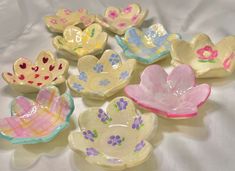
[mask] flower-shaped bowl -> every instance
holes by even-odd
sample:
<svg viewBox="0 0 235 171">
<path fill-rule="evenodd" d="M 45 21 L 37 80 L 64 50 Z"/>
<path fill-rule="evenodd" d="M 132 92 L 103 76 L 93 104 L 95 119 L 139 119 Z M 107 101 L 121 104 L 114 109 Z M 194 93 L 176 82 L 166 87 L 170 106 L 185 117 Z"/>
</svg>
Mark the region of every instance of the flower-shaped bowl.
<svg viewBox="0 0 235 171">
<path fill-rule="evenodd" d="M 110 31 L 120 35 L 124 34 L 127 29 L 133 26 L 139 27 L 143 22 L 145 18 L 147 15 L 147 10 L 141 10 L 141 7 L 137 4 L 129 4 L 128 6 L 122 9 L 121 9 L 114 7 L 108 7 L 105 12 L 104 16 L 97 15 L 96 17 L 96 21 L 102 25 L 105 28 Z"/>
<path fill-rule="evenodd" d="M 133 58 L 137 60 L 139 62 L 145 64 L 151 64 L 168 56 L 169 56 L 170 52 L 171 45 L 171 41 L 175 39 L 180 39 L 180 35 L 176 34 L 168 34 L 163 25 L 159 24 L 154 24 L 144 31 L 142 31 L 137 28 L 133 27 L 128 29 L 125 33 L 124 37 L 122 38 L 117 35 L 115 37 L 117 42 L 123 50 L 126 57 L 129 58 Z"/>
<path fill-rule="evenodd" d="M 121 89 L 126 86 L 131 78 L 136 62 L 136 60 L 132 59 L 126 60 L 128 61 L 123 62 L 118 54 L 112 50 L 106 50 L 102 56 L 99 60 L 94 56 L 89 55 L 83 57 L 79 59 L 78 64 L 79 75 L 72 75 L 68 78 L 67 82 L 70 89 L 74 91 L 80 95 L 84 96 L 87 98 L 100 99 L 104 99 L 113 95 Z"/>
<path fill-rule="evenodd" d="M 41 87 L 49 85 L 58 85 L 58 86 L 64 83 L 66 79 L 65 78 L 67 74 L 69 65 L 67 61 L 64 59 L 55 59 L 50 51 L 42 51 L 38 56 L 34 64 L 28 59 L 24 58 L 20 58 L 16 60 L 13 66 L 13 73 L 7 72 L 2 73 L 2 76 L 5 81 L 15 90 L 19 92 L 25 93 L 29 93 L 38 92 Z"/>
<path fill-rule="evenodd" d="M 54 86 L 50 86 L 41 89 L 38 94 L 35 102 L 27 98 L 22 96 L 18 96 L 12 103 L 11 110 L 12 116 L 0 119 L 0 137 L 5 139 L 15 144 L 33 144 L 43 142 L 47 142 L 51 140 L 63 129 L 69 124 L 69 120 L 72 113 L 74 109 L 74 105 L 72 97 L 67 93 L 60 96 L 58 89 Z"/>
<path fill-rule="evenodd" d="M 104 49 L 106 45 L 108 37 L 107 33 L 102 31 L 102 27 L 98 24 L 97 25 L 96 23 L 89 26 L 84 30 L 83 31 L 78 27 L 73 26 L 69 26 L 64 30 L 63 37 L 61 36 L 56 36 L 53 40 L 53 44 L 56 49 L 60 52 L 64 53 L 65 52 L 70 55 L 65 55 L 65 57 L 67 57 L 73 60 L 78 60 L 78 58 L 87 55 L 95 55 L 103 52 Z"/>
<path fill-rule="evenodd" d="M 234 71 L 235 67 L 235 36 L 228 36 L 224 38 L 216 44 L 213 44 L 209 37 L 204 34 L 199 34 L 193 38 L 191 42 L 187 42 L 183 40 L 177 40 L 173 41 L 172 46 L 171 57 L 172 55 L 172 62 L 171 60 L 172 65 L 176 66 L 180 64 L 187 64 L 191 66 L 194 70 L 196 74 L 196 77 L 201 78 L 224 77 L 230 75 Z"/>
<path fill-rule="evenodd" d="M 206 101 L 210 94 L 210 85 L 206 84 L 195 85 L 195 76 L 193 71 L 191 67 L 187 65 L 181 65 L 173 69 L 173 70 L 169 75 L 158 65 L 151 65 L 146 68 L 143 72 L 141 76 L 141 81 L 139 85 L 129 85 L 125 87 L 125 93 L 138 104 L 144 108 L 148 109 L 158 115 L 168 118 L 182 119 L 186 118 L 190 118 L 197 115 L 198 107 L 202 105 Z"/>
<path fill-rule="evenodd" d="M 153 113 L 147 113 L 141 114 L 136 110 L 134 105 L 132 101 L 125 97 L 118 97 L 113 99 L 108 106 L 106 111 L 100 108 L 91 108 L 84 112 L 79 115 L 79 122 L 80 130 L 71 132 L 69 136 L 69 144 L 72 150 L 82 152 L 85 156 L 86 160 L 91 163 L 112 169 L 119 170 L 132 167 L 140 164 L 147 160 L 151 153 L 152 149 L 152 145 L 147 141 L 150 137 L 153 131 L 154 132 L 157 119 Z"/>
<path fill-rule="evenodd" d="M 67 26 L 73 25 L 77 25 L 82 28 L 84 28 L 95 22 L 95 15 L 88 14 L 87 10 L 85 9 L 79 9 L 78 11 L 74 11 L 74 12 L 68 9 L 59 9 L 54 16 L 46 16 L 44 17 L 44 21 L 46 25 L 51 32 L 62 33 Z"/>
</svg>

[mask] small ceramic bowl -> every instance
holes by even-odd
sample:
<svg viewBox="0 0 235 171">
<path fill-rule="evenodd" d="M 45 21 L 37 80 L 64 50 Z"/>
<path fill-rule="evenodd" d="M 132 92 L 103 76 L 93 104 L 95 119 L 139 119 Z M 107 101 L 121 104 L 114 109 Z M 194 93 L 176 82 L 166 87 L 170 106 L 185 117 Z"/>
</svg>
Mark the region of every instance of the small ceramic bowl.
<svg viewBox="0 0 235 171">
<path fill-rule="evenodd" d="M 91 108 L 80 114 L 78 121 L 79 121 L 80 131 L 74 131 L 70 133 L 69 138 L 69 147 L 76 152 L 81 151 L 85 156 L 86 160 L 90 163 L 102 166 L 111 169 L 116 170 L 120 170 L 138 165 L 142 163 L 147 160 L 150 155 L 152 151 L 152 145 L 147 141 L 152 133 L 155 132 L 157 118 L 156 120 L 154 113 L 147 113 L 141 114 L 136 110 L 134 105 L 132 101 L 125 97 L 119 97 L 112 100 L 108 106 L 106 111 L 100 108 Z"/>
<path fill-rule="evenodd" d="M 95 22 L 95 15 L 88 14 L 87 10 L 85 9 L 79 9 L 78 11 L 74 11 L 74 12 L 68 9 L 59 9 L 54 16 L 46 16 L 44 17 L 44 21 L 46 25 L 51 32 L 62 33 L 67 26 L 73 25 L 77 25 L 82 28 L 84 28 Z"/>
<path fill-rule="evenodd" d="M 79 59 L 78 64 L 79 75 L 72 75 L 68 78 L 67 82 L 70 89 L 74 91 L 80 95 L 87 98 L 98 99 L 104 99 L 113 95 L 121 89 L 127 85 L 132 75 L 136 62 L 136 60 L 132 59 L 126 60 L 128 61 L 123 62 L 118 54 L 112 50 L 106 50 L 102 56 L 99 60 L 94 56 L 88 55 L 90 56 L 85 56 Z"/>
<path fill-rule="evenodd" d="M 13 73 L 7 72 L 2 73 L 2 76 L 5 81 L 15 90 L 22 93 L 31 93 L 38 92 L 41 87 L 49 85 L 58 85 L 58 86 L 64 83 L 65 83 L 65 77 L 67 74 L 69 65 L 67 61 L 64 59 L 55 59 L 50 51 L 42 51 L 38 56 L 34 64 L 28 59 L 24 58 L 20 58 L 16 60 L 13 66 Z"/>
<path fill-rule="evenodd" d="M 182 64 L 187 64 L 191 66 L 194 70 L 196 74 L 196 77 L 201 78 L 224 77 L 230 75 L 235 69 L 235 36 L 229 36 L 224 38 L 216 44 L 213 44 L 209 37 L 204 34 L 199 34 L 193 38 L 193 39 L 190 43 L 183 40 L 177 40 L 173 41 L 172 46 L 171 54 L 172 58 L 171 64 L 175 66 Z"/>
<path fill-rule="evenodd" d="M 133 26 L 139 27 L 143 22 L 147 15 L 147 10 L 141 10 L 141 7 L 137 4 L 131 4 L 126 7 L 122 9 L 121 9 L 114 7 L 108 7 L 105 12 L 104 16 L 97 15 L 96 17 L 96 21 L 102 25 L 105 28 L 110 31 L 120 35 L 124 34 L 127 29 Z"/>
<path fill-rule="evenodd" d="M 106 45 L 108 37 L 107 33 L 106 33 L 102 31 L 102 27 L 98 24 L 96 24 L 96 23 L 89 26 L 83 31 L 79 28 L 74 26 L 69 26 L 64 30 L 63 37 L 61 36 L 56 36 L 53 40 L 53 44 L 56 49 L 60 52 L 63 53 L 65 52 L 70 55 L 63 55 L 73 60 L 77 60 L 81 57 L 87 55 L 94 55 L 102 53 Z"/>
<path fill-rule="evenodd" d="M 22 96 L 17 97 L 12 103 L 11 110 L 12 116 L 0 119 L 0 138 L 3 138 L 15 144 L 33 144 L 43 142 L 47 142 L 51 140 L 61 131 L 67 126 L 69 125 L 69 120 L 72 113 L 74 109 L 74 105 L 72 97 L 67 93 L 60 96 L 57 88 L 53 86 L 49 86 L 41 89 L 38 94 L 35 102 Z"/>
<path fill-rule="evenodd" d="M 125 87 L 126 94 L 138 104 L 144 108 L 148 109 L 152 111 L 158 115 L 168 118 L 179 119 L 190 118 L 197 115 L 198 107 L 202 105 L 206 101 L 210 94 L 210 85 L 206 84 L 195 85 L 195 76 L 193 71 L 190 66 L 186 65 L 181 65 L 173 69 L 173 71 L 169 75 L 158 65 L 151 65 L 146 68 L 143 72 L 141 76 L 141 81 L 139 85 L 129 85 Z"/>
<path fill-rule="evenodd" d="M 122 38 L 117 35 L 115 37 L 117 42 L 123 50 L 126 57 L 129 58 L 133 58 L 137 60 L 139 62 L 145 64 L 151 64 L 155 62 L 165 58 L 165 57 L 169 56 L 170 52 L 171 45 L 171 41 L 175 39 L 180 39 L 180 35 L 176 34 L 168 34 L 162 24 L 154 24 L 144 31 L 142 31 L 134 27 L 133 27 L 129 29 L 125 32 L 124 38 Z"/>
</svg>

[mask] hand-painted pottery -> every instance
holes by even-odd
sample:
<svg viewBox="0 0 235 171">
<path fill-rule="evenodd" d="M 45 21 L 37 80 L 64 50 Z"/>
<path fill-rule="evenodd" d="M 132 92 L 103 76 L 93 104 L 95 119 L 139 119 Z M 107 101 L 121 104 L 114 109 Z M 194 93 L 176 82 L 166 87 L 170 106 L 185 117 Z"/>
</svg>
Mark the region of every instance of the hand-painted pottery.
<svg viewBox="0 0 235 171">
<path fill-rule="evenodd" d="M 39 92 L 35 102 L 22 96 L 17 97 L 12 103 L 11 109 L 12 111 L 12 116 L 0 119 L 0 138 L 3 138 L 15 144 L 31 144 L 43 142 L 47 142 L 51 140 L 63 129 L 69 124 L 69 120 L 72 113 L 74 109 L 74 105 L 72 97 L 67 93 L 60 96 L 57 88 L 53 86 L 49 86 L 51 87 L 42 88 Z"/>
<path fill-rule="evenodd" d="M 78 25 L 79 27 L 84 28 L 88 26 L 94 22 L 95 20 L 95 15 L 88 14 L 87 10 L 85 9 L 79 9 L 78 11 L 74 11 L 74 12 L 68 9 L 59 9 L 56 14 L 52 16 L 48 16 L 44 17 L 44 21 L 46 25 L 51 32 L 62 33 L 63 33 L 64 29 L 68 26 L 74 25 Z"/>
<path fill-rule="evenodd" d="M 83 57 L 79 59 L 78 64 L 79 75 L 72 75 L 68 78 L 67 82 L 70 89 L 74 91 L 80 95 L 87 98 L 100 99 L 104 99 L 113 95 L 121 89 L 127 85 L 132 75 L 136 62 L 134 59 L 130 59 L 124 62 L 123 62 L 118 54 L 112 50 L 106 50 L 102 56 L 99 60 L 94 56 L 89 55 Z"/>
<path fill-rule="evenodd" d="M 229 36 L 224 38 L 216 44 L 213 44 L 209 37 L 204 34 L 199 34 L 193 38 L 193 39 L 190 43 L 183 40 L 177 40 L 173 41 L 172 46 L 171 57 L 172 55 L 172 62 L 171 60 L 172 65 L 176 66 L 180 64 L 187 64 L 191 66 L 194 70 L 196 74 L 196 77 L 200 78 L 223 77 L 230 75 L 234 71 L 235 67 L 235 36 Z"/>
<path fill-rule="evenodd" d="M 77 60 L 81 57 L 87 55 L 94 55 L 102 53 L 106 45 L 108 37 L 107 33 L 106 33 L 102 31 L 102 27 L 98 24 L 94 23 L 96 24 L 93 24 L 88 27 L 83 31 L 79 28 L 74 26 L 69 26 L 64 30 L 63 37 L 61 36 L 56 36 L 53 40 L 53 44 L 56 49 L 60 52 L 68 52 L 66 53 L 70 55 L 65 55 L 63 56 L 73 60 Z"/>
<path fill-rule="evenodd" d="M 137 4 L 131 4 L 126 7 L 122 9 L 121 9 L 114 7 L 108 7 L 105 12 L 104 16 L 97 15 L 96 17 L 96 21 L 102 25 L 105 28 L 110 31 L 120 35 L 124 34 L 127 29 L 133 26 L 139 27 L 143 22 L 145 18 L 147 15 L 147 10 L 141 10 L 141 7 Z"/>
<path fill-rule="evenodd" d="M 67 61 L 64 59 L 55 59 L 50 51 L 42 51 L 38 56 L 34 64 L 28 59 L 24 58 L 20 58 L 16 60 L 13 66 L 13 73 L 7 72 L 2 73 L 2 76 L 5 81 L 15 90 L 22 93 L 29 93 L 38 92 L 41 87 L 48 85 L 60 85 L 66 81 L 65 77 L 67 74 L 69 65 Z"/>
<path fill-rule="evenodd" d="M 154 131 L 156 127 L 157 120 L 153 113 L 147 113 L 141 114 L 136 110 L 134 105 L 132 101 L 125 97 L 119 97 L 112 100 L 108 106 L 106 111 L 100 108 L 91 108 L 80 114 L 78 119 L 81 130 L 71 132 L 69 136 L 69 145 L 72 150 L 82 152 L 85 156 L 87 161 L 93 164 L 99 165 L 111 169 L 120 170 L 138 165 L 142 163 L 147 160 L 150 155 L 152 151 L 152 146 L 147 140 Z"/>
<path fill-rule="evenodd" d="M 117 42 L 123 50 L 124 53 L 127 58 L 133 58 L 137 60 L 139 62 L 145 64 L 151 64 L 168 56 L 169 56 L 170 52 L 171 45 L 171 41 L 175 39 L 180 39 L 180 35 L 176 34 L 168 34 L 165 29 L 161 24 L 154 24 L 147 29 L 143 31 L 140 30 L 134 27 L 131 28 L 126 31 L 124 37 L 122 38 L 117 35 L 115 37 Z"/>
<path fill-rule="evenodd" d="M 125 87 L 126 94 L 138 104 L 144 108 L 148 109 L 159 115 L 167 118 L 182 119 L 186 118 L 190 118 L 197 115 L 198 107 L 202 105 L 206 101 L 210 94 L 210 85 L 206 84 L 195 85 L 195 76 L 193 70 L 187 65 L 181 65 L 173 69 L 173 71 L 169 75 L 158 65 L 151 65 L 146 68 L 143 72 L 141 76 L 141 81 L 139 85 L 129 85 Z"/>
</svg>

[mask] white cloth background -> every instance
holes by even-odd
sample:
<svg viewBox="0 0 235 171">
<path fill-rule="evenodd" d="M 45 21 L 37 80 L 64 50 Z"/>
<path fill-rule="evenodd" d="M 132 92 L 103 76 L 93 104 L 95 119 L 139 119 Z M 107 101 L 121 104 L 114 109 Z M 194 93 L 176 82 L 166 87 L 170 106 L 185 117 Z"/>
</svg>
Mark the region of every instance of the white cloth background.
<svg viewBox="0 0 235 171">
<path fill-rule="evenodd" d="M 48 50 L 55 51 L 51 43 L 52 34 L 47 31 L 43 22 L 42 17 L 45 15 L 54 13 L 59 7 L 65 7 L 73 9 L 86 8 L 93 13 L 101 13 L 110 5 L 122 7 L 131 2 L 137 2 L 141 4 L 143 8 L 149 10 L 149 14 L 144 25 L 146 26 L 152 23 L 159 22 L 163 24 L 169 32 L 178 32 L 187 40 L 197 33 L 202 32 L 211 36 L 212 40 L 217 41 L 227 35 L 234 34 L 235 30 L 235 0 L 141 0 L 136 1 L 124 0 L 68 0 L 64 1 L 54 0 L 14 0 L 0 0 L 0 72 L 7 71 L 11 71 L 13 62 L 19 57 L 26 57 L 35 59 L 40 50 Z M 152 157 L 145 163 L 128 171 L 223 171 L 235 171 L 235 133 L 235 73 L 231 76 L 223 79 L 208 79 L 198 80 L 198 82 L 207 82 L 212 85 L 212 93 L 208 102 L 201 108 L 197 117 L 189 120 L 171 120 L 159 119 L 159 128 L 155 136 L 151 142 L 155 147 Z M 103 169 L 90 165 L 80 156 L 75 154 L 66 146 L 69 129 L 60 135 L 52 142 L 48 144 L 29 146 L 12 145 L 4 140 L 0 140 L 0 170 L 5 171 L 16 170 L 14 165 L 10 163 L 13 159 L 21 162 L 26 161 L 33 160 L 35 155 L 42 153 L 49 153 L 50 157 L 44 155 L 30 167 L 24 170 L 39 171 L 47 171 L 51 170 L 62 171 L 102 171 Z M 1 78 L 0 81 L 0 105 L 1 109 L 0 118 L 9 116 L 10 112 L 10 103 L 13 98 L 19 94 L 11 90 Z M 77 123 L 77 116 L 89 106 L 93 105 L 89 102 L 85 102 L 80 98 L 75 98 L 75 104 L 76 108 L 72 118 Z M 111 47 L 121 53 L 121 50 L 111 36 L 108 42 Z M 166 67 L 169 72 L 172 68 L 168 60 L 158 63 Z M 71 67 L 70 72 L 76 73 L 75 67 Z M 96 107 L 103 103 L 95 103 Z"/>
</svg>

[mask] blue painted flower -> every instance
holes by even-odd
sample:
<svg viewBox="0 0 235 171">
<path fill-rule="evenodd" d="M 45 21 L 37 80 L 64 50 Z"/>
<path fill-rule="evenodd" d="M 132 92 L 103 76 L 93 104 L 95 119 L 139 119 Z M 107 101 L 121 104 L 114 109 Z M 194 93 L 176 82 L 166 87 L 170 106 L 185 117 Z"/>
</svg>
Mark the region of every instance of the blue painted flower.
<svg viewBox="0 0 235 171">
<path fill-rule="evenodd" d="M 87 74 L 84 72 L 80 72 L 79 77 L 78 75 L 79 80 L 85 81 L 86 83 L 87 79 Z"/>
<path fill-rule="evenodd" d="M 124 71 L 120 73 L 120 75 L 119 79 L 123 80 L 128 78 L 129 76 L 129 72 L 128 71 Z"/>
<path fill-rule="evenodd" d="M 145 146 L 145 142 L 143 140 L 135 146 L 134 152 L 138 152 L 139 151 Z"/>
<path fill-rule="evenodd" d="M 87 156 L 97 156 L 99 153 L 96 149 L 92 148 L 86 148 L 86 152 Z"/>
<path fill-rule="evenodd" d="M 73 88 L 78 92 L 82 91 L 84 89 L 81 84 L 75 83 L 73 83 Z"/>
<path fill-rule="evenodd" d="M 109 115 L 105 113 L 103 109 L 99 109 L 98 112 L 98 117 L 102 123 L 103 122 L 105 124 L 106 124 L 111 121 L 112 121 L 112 119 Z"/>
<path fill-rule="evenodd" d="M 115 107 L 120 111 L 123 110 L 125 110 L 128 104 L 129 103 L 122 98 L 120 98 L 119 102 L 118 100 Z"/>
<path fill-rule="evenodd" d="M 133 129 L 137 129 L 137 130 L 141 128 L 144 124 L 143 125 L 143 120 L 141 116 L 135 118 L 133 123 L 132 126 Z"/>
<path fill-rule="evenodd" d="M 100 80 L 99 83 L 100 86 L 106 86 L 110 84 L 110 81 L 107 79 L 103 79 L 105 80 Z"/>
<path fill-rule="evenodd" d="M 125 139 L 126 138 L 122 138 L 118 135 L 113 135 L 111 136 L 110 136 L 108 141 L 106 142 L 109 144 L 113 146 L 120 145 L 121 145 L 121 144 Z"/>
<path fill-rule="evenodd" d="M 98 73 L 103 72 L 103 68 L 104 68 L 102 64 L 98 63 L 99 64 L 96 64 L 93 68 L 94 71 Z"/>
<path fill-rule="evenodd" d="M 97 131 L 96 130 L 92 131 L 90 130 L 86 130 L 88 131 L 83 131 L 83 134 L 84 138 L 89 140 L 93 142 L 94 142 L 94 139 L 98 137 Z"/>
<path fill-rule="evenodd" d="M 119 63 L 120 62 L 120 58 L 119 55 L 116 54 L 112 54 L 109 59 L 109 63 L 110 61 L 111 65 L 115 65 Z"/>
</svg>

